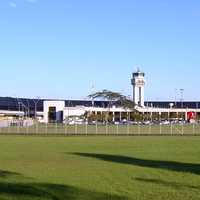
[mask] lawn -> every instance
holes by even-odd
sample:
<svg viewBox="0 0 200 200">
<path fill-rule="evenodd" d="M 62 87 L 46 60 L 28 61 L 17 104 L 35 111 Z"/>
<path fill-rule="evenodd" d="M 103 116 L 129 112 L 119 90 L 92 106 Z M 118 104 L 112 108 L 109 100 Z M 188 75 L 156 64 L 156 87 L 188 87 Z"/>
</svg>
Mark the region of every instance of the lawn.
<svg viewBox="0 0 200 200">
<path fill-rule="evenodd" d="M 0 136 L 0 200 L 8 200 L 12 199 L 17 200 L 64 200 L 68 199 L 77 200 L 110 200 L 114 199 L 119 200 L 141 200 L 179 200 L 195 200 L 200 199 L 200 136 L 189 137 L 183 136 L 137 136 L 133 137 L 125 136 L 108 136 L 110 137 L 102 136 L 94 137 L 84 136 L 70 137 L 8 136 Z"/>
</svg>

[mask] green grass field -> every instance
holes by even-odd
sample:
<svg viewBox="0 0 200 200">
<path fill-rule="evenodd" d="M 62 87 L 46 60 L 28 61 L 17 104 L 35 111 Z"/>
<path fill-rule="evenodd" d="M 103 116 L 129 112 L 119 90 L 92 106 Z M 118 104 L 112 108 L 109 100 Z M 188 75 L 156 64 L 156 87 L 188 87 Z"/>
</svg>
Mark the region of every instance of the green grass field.
<svg viewBox="0 0 200 200">
<path fill-rule="evenodd" d="M 65 200 L 69 199 L 76 200 L 109 200 L 113 199 L 120 200 L 133 199 L 142 200 L 193 200 L 200 199 L 200 136 L 193 137 L 177 136 L 172 137 L 168 136 L 124 137 L 102 137 L 36 137 L 32 136 L 28 137 L 18 136 L 0 136 L 0 199 L 3 200 Z"/>
</svg>

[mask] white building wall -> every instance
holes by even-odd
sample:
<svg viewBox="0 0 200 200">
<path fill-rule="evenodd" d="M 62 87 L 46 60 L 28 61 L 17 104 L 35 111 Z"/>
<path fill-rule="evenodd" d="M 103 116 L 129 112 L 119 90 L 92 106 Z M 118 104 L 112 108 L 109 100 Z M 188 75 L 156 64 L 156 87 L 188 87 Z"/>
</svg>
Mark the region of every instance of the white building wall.
<svg viewBox="0 0 200 200">
<path fill-rule="evenodd" d="M 48 123 L 48 119 L 49 107 L 56 107 L 56 120 L 60 120 L 60 112 L 63 111 L 64 111 L 65 105 L 65 101 L 55 101 L 51 100 L 53 101 L 44 101 L 44 123 Z"/>
<path fill-rule="evenodd" d="M 141 87 L 141 106 L 144 107 L 144 87 L 145 86 Z"/>
<path fill-rule="evenodd" d="M 78 106 L 76 107 L 65 107 L 64 109 L 63 116 L 64 114 L 64 119 L 65 119 L 70 116 L 80 116 L 84 115 L 86 111 L 86 107 L 82 106 Z"/>
<path fill-rule="evenodd" d="M 139 71 L 135 72 L 137 73 L 133 73 L 132 81 L 133 89 L 133 100 L 135 104 L 139 106 L 144 107 L 144 85 L 145 87 L 144 73 L 143 73 Z M 141 92 L 140 94 L 140 90 L 141 88 Z"/>
<path fill-rule="evenodd" d="M 90 107 L 79 106 L 73 107 L 65 107 L 65 102 L 63 101 L 44 101 L 44 122 L 47 123 L 48 123 L 48 117 L 49 107 L 56 107 L 56 112 L 64 111 L 63 112 L 63 119 L 67 119 L 68 116 L 81 116 L 85 114 L 85 112 L 114 112 L 112 113 L 121 112 L 133 112 L 133 110 L 127 109 L 125 109 L 121 107 L 116 107 L 114 106 L 110 108 Z M 185 108 L 181 109 L 173 108 L 164 108 L 146 107 L 136 106 L 136 110 L 142 113 L 148 112 L 149 113 L 157 112 L 160 113 L 164 113 L 168 112 L 168 113 L 173 112 L 182 113 L 180 112 L 187 114 L 187 112 L 200 112 L 200 109 L 191 109 Z M 58 115 L 57 118 L 58 121 L 60 116 L 60 115 Z"/>
<path fill-rule="evenodd" d="M 133 100 L 136 105 L 138 104 L 139 94 L 139 93 L 136 86 L 133 86 Z"/>
</svg>

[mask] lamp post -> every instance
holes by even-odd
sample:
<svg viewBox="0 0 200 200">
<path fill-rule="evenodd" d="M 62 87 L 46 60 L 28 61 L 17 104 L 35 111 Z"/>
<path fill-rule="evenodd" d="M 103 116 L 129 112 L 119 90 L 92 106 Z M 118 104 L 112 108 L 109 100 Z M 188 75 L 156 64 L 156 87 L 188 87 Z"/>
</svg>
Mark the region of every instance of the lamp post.
<svg viewBox="0 0 200 200">
<path fill-rule="evenodd" d="M 33 99 L 35 110 L 35 114 L 34 112 L 35 116 L 35 120 L 37 116 L 37 105 L 40 99 L 40 97 L 35 98 L 37 99 Z"/>
<path fill-rule="evenodd" d="M 184 89 L 180 89 L 180 93 L 181 97 L 180 96 L 181 104 L 181 108 L 183 108 L 183 95 Z"/>
<path fill-rule="evenodd" d="M 24 114 L 26 118 L 28 115 L 28 108 L 22 101 L 22 100 L 19 101 L 18 99 L 19 112 L 20 114 L 20 107 L 22 110 L 23 111 L 24 109 Z M 21 105 L 21 107 L 19 106 Z"/>
<path fill-rule="evenodd" d="M 19 111 L 18 116 L 20 119 L 20 102 L 18 102 L 18 113 Z"/>
<path fill-rule="evenodd" d="M 181 88 L 180 90 L 180 94 L 181 96 L 180 95 L 181 108 L 183 110 L 183 95 L 184 89 Z M 182 122 L 183 120 L 183 112 L 182 113 Z"/>
<path fill-rule="evenodd" d="M 27 116 L 30 117 L 30 106 L 29 101 L 30 100 L 26 99 L 27 105 L 28 106 L 27 109 Z"/>
<path fill-rule="evenodd" d="M 175 109 L 177 105 L 177 88 L 175 88 L 175 100 L 174 98 L 175 102 L 174 101 L 175 104 Z"/>
</svg>

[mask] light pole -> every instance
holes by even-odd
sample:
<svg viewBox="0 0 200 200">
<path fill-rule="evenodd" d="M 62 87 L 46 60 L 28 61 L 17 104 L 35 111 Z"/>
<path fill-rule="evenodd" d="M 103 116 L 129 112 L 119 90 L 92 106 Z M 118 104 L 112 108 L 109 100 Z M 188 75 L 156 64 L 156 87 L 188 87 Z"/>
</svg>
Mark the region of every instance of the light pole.
<svg viewBox="0 0 200 200">
<path fill-rule="evenodd" d="M 28 111 L 27 109 L 28 114 L 27 112 L 28 117 L 30 117 L 30 106 L 29 101 L 30 100 L 26 99 L 27 103 L 28 108 L 27 106 Z"/>
<path fill-rule="evenodd" d="M 35 107 L 35 114 L 34 112 L 35 116 L 35 120 L 37 116 L 37 105 L 40 99 L 40 97 L 35 98 L 37 99 L 33 99 L 33 100 Z"/>
<path fill-rule="evenodd" d="M 21 106 L 22 112 L 24 109 L 24 114 L 26 118 L 28 114 L 28 107 L 23 103 L 21 99 L 19 99 L 21 100 L 17 99 L 19 108 L 19 114 L 20 112 L 20 104 Z"/>
<path fill-rule="evenodd" d="M 175 103 L 174 101 L 175 105 L 175 109 L 177 105 L 176 106 L 177 102 L 177 88 L 175 88 Z"/>
<path fill-rule="evenodd" d="M 181 104 L 181 108 L 183 108 L 183 95 L 184 89 L 180 89 L 180 93 L 181 97 L 180 96 Z"/>
<path fill-rule="evenodd" d="M 180 99 L 181 105 L 181 109 L 183 109 L 183 97 L 184 89 L 181 88 L 180 91 L 180 96 L 181 94 Z M 183 111 L 182 113 L 182 121 L 183 119 Z"/>
<path fill-rule="evenodd" d="M 20 119 L 20 102 L 18 102 L 18 112 L 19 110 L 18 116 Z"/>
</svg>

